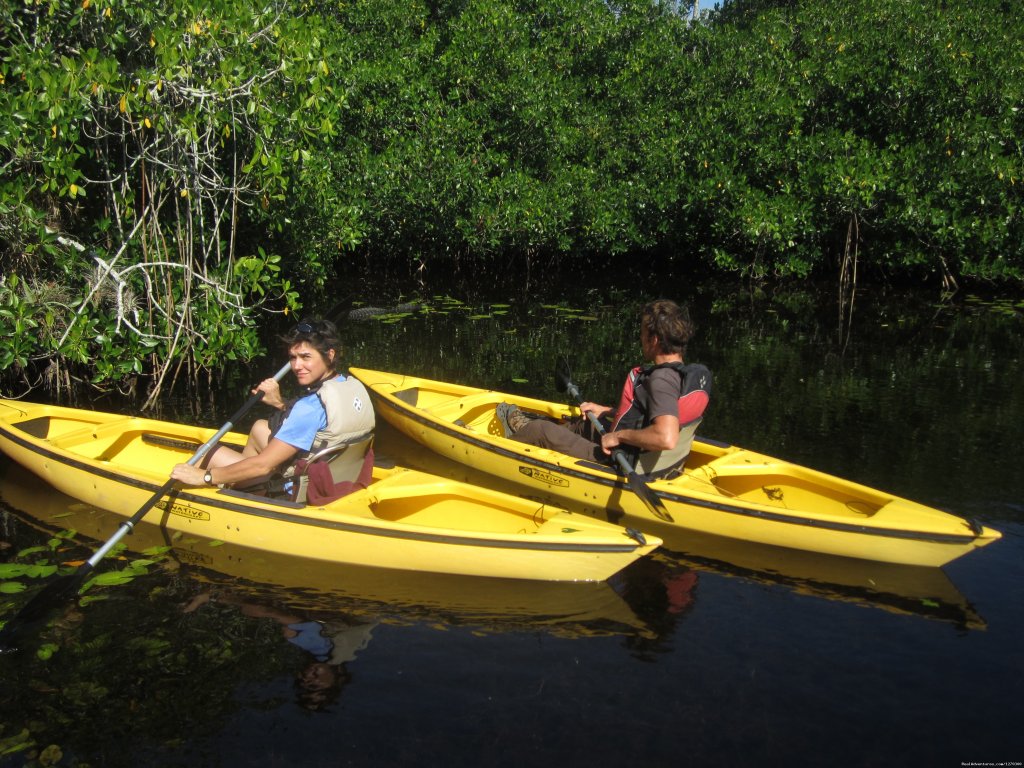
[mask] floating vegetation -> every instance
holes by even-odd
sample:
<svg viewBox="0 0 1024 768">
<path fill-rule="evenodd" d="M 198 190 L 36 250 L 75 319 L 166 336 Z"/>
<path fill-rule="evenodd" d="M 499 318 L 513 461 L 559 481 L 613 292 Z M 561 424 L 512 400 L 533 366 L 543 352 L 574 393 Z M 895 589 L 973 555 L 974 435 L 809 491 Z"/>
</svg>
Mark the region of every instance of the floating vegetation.
<svg viewBox="0 0 1024 768">
<path fill-rule="evenodd" d="M 541 304 L 542 309 L 553 310 L 560 319 L 583 321 L 590 322 L 595 321 L 599 318 L 592 314 L 588 314 L 588 310 L 569 307 L 563 304 Z"/>
<path fill-rule="evenodd" d="M 28 591 L 32 582 L 44 579 L 58 574 L 63 575 L 72 574 L 84 561 L 66 561 L 63 554 L 70 549 L 77 532 L 73 530 L 63 530 L 51 537 L 46 545 L 33 546 L 19 551 L 12 562 L 0 563 L 0 595 L 13 595 Z M 148 573 L 151 567 L 164 561 L 171 548 L 164 546 L 151 548 L 142 553 L 142 557 L 131 559 L 124 557 L 125 543 L 119 543 L 111 552 L 110 560 L 116 560 L 124 564 L 121 568 L 97 571 L 87 580 L 79 591 L 81 596 L 78 603 L 83 606 L 106 598 L 104 593 L 86 594 L 94 588 L 115 587 L 125 585 Z M 5 613 L 16 607 L 9 603 L 5 608 Z"/>
<path fill-rule="evenodd" d="M 0 756 L 13 754 L 24 751 L 35 746 L 35 742 L 27 728 L 13 734 L 0 736 Z"/>
<path fill-rule="evenodd" d="M 19 551 L 13 561 L 0 564 L 0 594 L 16 594 L 26 591 L 28 587 L 24 580 L 33 580 L 44 579 L 55 574 L 62 568 L 56 561 L 59 554 L 67 548 L 69 542 L 77 533 L 73 530 L 65 530 L 56 534 L 44 545 L 33 546 Z"/>
<path fill-rule="evenodd" d="M 435 296 L 432 298 L 432 302 L 424 302 L 420 305 L 423 312 L 427 314 L 447 315 L 454 311 L 468 311 L 470 308 L 462 301 L 450 296 Z"/>
<path fill-rule="evenodd" d="M 427 299 L 421 299 L 389 308 L 362 306 L 349 312 L 349 319 L 360 320 L 373 320 L 380 324 L 395 324 L 415 316 L 441 316 L 460 315 L 473 322 L 493 319 L 512 315 L 513 305 L 506 302 L 485 302 L 478 304 L 470 304 L 449 295 L 435 295 Z M 575 321 L 593 322 L 599 319 L 590 310 L 568 306 L 564 304 L 542 304 L 541 307 L 555 312 L 558 318 Z"/>
<path fill-rule="evenodd" d="M 390 313 L 376 317 L 373 319 L 385 324 L 392 324 L 400 322 L 406 318 L 414 315 L 416 313 L 410 312 L 400 312 L 398 313 Z"/>
<path fill-rule="evenodd" d="M 1005 317 L 1019 317 L 1024 316 L 1024 300 L 1003 297 L 992 299 L 981 297 L 975 294 L 966 296 L 965 303 L 973 309 L 992 313 Z"/>
</svg>

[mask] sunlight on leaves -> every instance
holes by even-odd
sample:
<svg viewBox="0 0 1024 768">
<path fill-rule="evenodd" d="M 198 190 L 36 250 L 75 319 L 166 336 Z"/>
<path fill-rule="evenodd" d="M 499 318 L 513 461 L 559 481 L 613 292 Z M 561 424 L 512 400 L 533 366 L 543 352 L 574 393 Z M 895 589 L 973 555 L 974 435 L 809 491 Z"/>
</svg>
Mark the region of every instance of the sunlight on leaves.
<svg viewBox="0 0 1024 768">
<path fill-rule="evenodd" d="M 59 650 L 60 646 L 54 643 L 44 643 L 37 651 L 37 657 L 44 661 L 49 659 Z"/>
</svg>

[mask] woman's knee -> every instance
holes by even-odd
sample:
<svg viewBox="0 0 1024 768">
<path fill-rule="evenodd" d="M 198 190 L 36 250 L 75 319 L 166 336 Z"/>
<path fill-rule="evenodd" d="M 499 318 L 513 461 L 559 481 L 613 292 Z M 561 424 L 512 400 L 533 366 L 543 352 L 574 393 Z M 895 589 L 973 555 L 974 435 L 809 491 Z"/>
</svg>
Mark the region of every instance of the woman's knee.
<svg viewBox="0 0 1024 768">
<path fill-rule="evenodd" d="M 249 437 L 243 452 L 246 455 L 254 455 L 260 453 L 267 445 L 271 438 L 271 431 L 268 420 L 264 419 L 260 419 L 253 424 L 250 430 Z"/>
</svg>

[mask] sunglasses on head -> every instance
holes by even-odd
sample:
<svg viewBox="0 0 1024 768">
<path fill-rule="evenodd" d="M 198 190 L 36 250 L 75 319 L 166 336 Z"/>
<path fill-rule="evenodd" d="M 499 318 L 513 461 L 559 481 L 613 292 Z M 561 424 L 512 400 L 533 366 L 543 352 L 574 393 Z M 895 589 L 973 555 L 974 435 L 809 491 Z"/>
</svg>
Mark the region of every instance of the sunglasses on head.
<svg viewBox="0 0 1024 768">
<path fill-rule="evenodd" d="M 312 323 L 303 321 L 296 326 L 296 330 L 300 333 L 306 334 L 315 333 L 321 333 L 321 323 Z"/>
</svg>

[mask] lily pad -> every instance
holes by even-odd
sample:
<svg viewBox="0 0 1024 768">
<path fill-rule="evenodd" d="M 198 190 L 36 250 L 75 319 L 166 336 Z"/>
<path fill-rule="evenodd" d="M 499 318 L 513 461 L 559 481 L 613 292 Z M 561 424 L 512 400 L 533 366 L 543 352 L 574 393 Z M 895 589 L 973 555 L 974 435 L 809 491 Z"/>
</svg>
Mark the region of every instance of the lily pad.
<svg viewBox="0 0 1024 768">
<path fill-rule="evenodd" d="M 30 566 L 22 563 L 0 563 L 0 579 L 9 579 L 22 577 L 26 574 Z"/>
<path fill-rule="evenodd" d="M 7 755 L 22 751 L 34 746 L 34 742 L 28 729 L 24 729 L 18 733 L 8 737 L 0 739 L 0 755 Z"/>
<path fill-rule="evenodd" d="M 37 651 L 37 657 L 45 661 L 52 657 L 55 652 L 59 650 L 59 645 L 52 643 L 44 643 Z"/>
<path fill-rule="evenodd" d="M 137 574 L 124 571 L 107 571 L 99 574 L 89 581 L 102 586 L 117 586 L 129 583 L 135 578 Z"/>
</svg>

